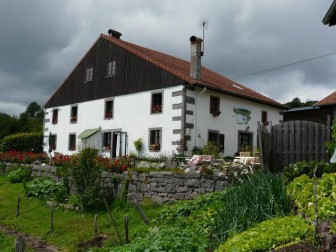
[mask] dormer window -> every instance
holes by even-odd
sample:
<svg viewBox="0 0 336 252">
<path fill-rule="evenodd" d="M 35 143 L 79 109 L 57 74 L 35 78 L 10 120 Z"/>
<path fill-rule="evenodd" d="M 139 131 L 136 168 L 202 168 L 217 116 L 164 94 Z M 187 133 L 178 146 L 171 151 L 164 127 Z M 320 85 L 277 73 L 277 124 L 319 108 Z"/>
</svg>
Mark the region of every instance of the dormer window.
<svg viewBox="0 0 336 252">
<path fill-rule="evenodd" d="M 107 63 L 106 70 L 106 77 L 111 77 L 116 75 L 116 61 L 111 61 Z"/>
<path fill-rule="evenodd" d="M 85 70 L 84 82 L 86 83 L 89 82 L 93 80 L 93 67 L 87 67 Z"/>
<path fill-rule="evenodd" d="M 219 116 L 221 112 L 220 109 L 220 98 L 215 96 L 210 96 L 210 114 L 212 114 L 214 116 Z"/>
<path fill-rule="evenodd" d="M 163 109 L 162 104 L 163 106 L 162 92 L 158 93 L 154 93 L 152 94 L 151 107 L 151 113 L 154 114 L 158 113 L 162 113 Z"/>
</svg>

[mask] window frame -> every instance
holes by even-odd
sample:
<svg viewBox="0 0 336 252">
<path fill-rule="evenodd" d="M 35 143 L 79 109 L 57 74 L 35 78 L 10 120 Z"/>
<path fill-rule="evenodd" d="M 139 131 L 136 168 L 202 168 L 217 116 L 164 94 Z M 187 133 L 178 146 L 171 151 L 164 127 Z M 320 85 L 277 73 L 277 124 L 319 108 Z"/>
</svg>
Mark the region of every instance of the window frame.
<svg viewBox="0 0 336 252">
<path fill-rule="evenodd" d="M 52 124 L 58 124 L 58 110 L 59 112 L 58 108 L 56 108 L 52 110 Z"/>
<path fill-rule="evenodd" d="M 116 60 L 112 60 L 112 61 L 107 62 L 106 67 L 106 78 L 112 77 L 116 75 Z"/>
<path fill-rule="evenodd" d="M 163 100 L 164 94 L 163 96 L 163 91 L 158 91 L 156 92 L 152 92 L 151 95 L 151 99 L 150 114 L 162 114 L 163 112 Z M 159 95 L 161 96 L 159 104 L 157 104 L 156 99 L 155 97 L 157 96 Z"/>
<path fill-rule="evenodd" d="M 70 123 L 77 123 L 78 121 L 78 105 L 72 105 L 70 111 Z M 75 112 L 74 114 L 74 110 L 75 108 Z"/>
<path fill-rule="evenodd" d="M 91 67 L 87 67 L 85 68 L 84 79 L 84 83 L 87 83 L 93 81 L 93 66 L 89 66 Z"/>
<path fill-rule="evenodd" d="M 237 146 L 238 150 L 236 151 L 240 152 L 241 151 L 241 147 L 246 146 L 250 146 L 251 148 L 253 147 L 253 143 L 254 133 L 252 132 L 242 131 L 238 131 L 238 144 Z M 240 138 L 243 136 L 250 138 L 248 139 L 244 139 Z"/>
<path fill-rule="evenodd" d="M 70 133 L 68 139 L 68 150 L 71 151 L 76 151 L 76 133 Z"/>
<path fill-rule="evenodd" d="M 263 110 L 261 112 L 261 121 L 263 125 L 268 125 L 268 115 L 267 111 Z"/>
<path fill-rule="evenodd" d="M 52 147 L 51 145 L 52 152 L 53 151 L 57 150 L 57 134 L 51 134 L 52 140 L 53 138 L 52 142 L 54 143 Z"/>
<path fill-rule="evenodd" d="M 112 131 L 104 131 L 102 135 L 102 144 L 103 152 L 107 152 L 111 151 L 112 145 Z M 105 142 L 106 138 L 105 140 L 105 135 L 109 135 L 109 139 L 108 137 L 107 139 L 109 143 L 107 143 L 107 146 Z"/>
<path fill-rule="evenodd" d="M 162 148 L 162 128 L 160 127 L 158 128 L 150 128 L 148 132 L 149 132 L 148 143 L 148 148 L 150 152 L 160 152 Z M 152 143 L 152 132 L 158 132 L 158 136 L 154 136 L 154 140 Z M 158 146 L 155 146 L 156 145 Z"/>
<path fill-rule="evenodd" d="M 108 120 L 113 119 L 114 115 L 114 99 L 112 98 L 108 98 L 110 99 L 105 99 L 104 104 L 104 119 Z M 112 105 L 111 106 L 111 111 L 108 111 L 107 108 L 108 108 L 107 104 L 110 103 L 110 101 Z"/>
<path fill-rule="evenodd" d="M 220 112 L 221 114 L 220 107 L 220 97 L 212 95 L 210 95 L 209 108 L 209 112 L 214 116 L 219 116 Z"/>
</svg>

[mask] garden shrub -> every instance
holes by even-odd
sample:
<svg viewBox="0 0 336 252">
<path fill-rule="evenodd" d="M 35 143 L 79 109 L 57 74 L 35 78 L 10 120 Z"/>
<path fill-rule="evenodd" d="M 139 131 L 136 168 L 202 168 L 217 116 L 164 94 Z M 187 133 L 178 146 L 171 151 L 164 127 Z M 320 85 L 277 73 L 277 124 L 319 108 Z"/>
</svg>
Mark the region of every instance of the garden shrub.
<svg viewBox="0 0 336 252">
<path fill-rule="evenodd" d="M 213 215 L 215 219 L 213 227 L 213 233 L 218 242 L 221 242 L 227 239 L 231 234 L 243 231 L 257 223 L 275 216 L 284 216 L 290 214 L 290 203 L 282 175 L 277 175 L 261 173 L 251 175 L 248 180 L 240 184 L 237 184 L 225 190 L 221 198 L 221 205 L 217 206 L 217 214 Z"/>
<path fill-rule="evenodd" d="M 31 133 L 19 133 L 11 135 L 4 137 L 2 147 L 2 151 L 6 152 L 7 151 L 14 150 L 22 152 L 30 152 L 39 153 L 43 152 L 43 133 L 35 132 Z"/>
<path fill-rule="evenodd" d="M 96 148 L 87 147 L 80 150 L 78 157 L 78 163 L 70 164 L 69 169 L 75 196 L 77 196 L 83 210 L 90 207 L 96 206 L 102 202 L 102 198 L 100 194 L 101 190 L 101 166 L 97 165 L 97 162 L 95 161 L 98 151 Z"/>
<path fill-rule="evenodd" d="M 313 227 L 307 223 L 304 219 L 298 216 L 288 216 L 286 217 L 274 218 L 263 222 L 248 230 L 234 236 L 220 246 L 215 252 L 239 251 L 240 252 L 267 251 L 269 251 L 280 245 L 287 244 L 294 241 L 298 242 L 300 239 L 304 239 L 312 233 Z"/>
<path fill-rule="evenodd" d="M 214 143 L 213 142 L 209 142 L 209 143 L 203 146 L 202 149 L 202 155 L 212 155 L 216 158 L 220 157 L 219 156 L 220 150 L 218 146 Z"/>
<path fill-rule="evenodd" d="M 319 218 L 323 220 L 333 220 L 336 216 L 336 173 L 332 173 L 330 174 L 324 174 L 321 178 L 317 180 L 316 190 L 317 198 L 317 206 L 318 210 Z M 298 209 L 299 213 L 303 214 L 309 218 L 314 219 L 315 217 L 314 200 L 313 179 L 308 176 L 304 174 L 299 177 L 294 179 L 288 186 L 288 193 L 290 197 L 294 202 Z"/>
<path fill-rule="evenodd" d="M 313 177 L 313 173 L 316 165 L 318 165 L 318 170 L 317 168 L 316 175 L 317 177 L 321 177 L 324 173 L 331 173 L 336 172 L 336 164 L 334 164 L 322 162 L 319 163 L 314 161 L 310 161 L 308 162 L 298 162 L 294 164 L 290 165 L 284 169 L 284 175 L 286 179 L 287 183 L 291 181 L 295 178 L 300 176 L 304 174 L 308 175 L 309 177 Z"/>
<path fill-rule="evenodd" d="M 9 172 L 7 176 L 8 180 L 12 183 L 18 183 L 25 182 L 31 180 L 32 174 L 32 167 L 30 166 L 25 166 L 17 165 Z"/>
<path fill-rule="evenodd" d="M 44 162 L 48 162 L 49 158 L 48 158 L 47 154 L 43 153 L 34 153 L 30 151 L 28 152 L 22 152 L 14 150 L 11 150 L 7 152 L 0 153 L 0 162 L 20 163 L 30 164 L 33 162 L 37 161 Z"/>
<path fill-rule="evenodd" d="M 67 197 L 67 191 L 65 186 L 63 182 L 57 182 L 45 177 L 46 178 L 39 178 L 32 181 L 26 184 L 25 183 L 25 187 L 26 195 L 29 197 L 33 197 L 38 198 L 47 197 L 52 200 L 55 200 L 59 202 L 63 202 Z"/>
</svg>

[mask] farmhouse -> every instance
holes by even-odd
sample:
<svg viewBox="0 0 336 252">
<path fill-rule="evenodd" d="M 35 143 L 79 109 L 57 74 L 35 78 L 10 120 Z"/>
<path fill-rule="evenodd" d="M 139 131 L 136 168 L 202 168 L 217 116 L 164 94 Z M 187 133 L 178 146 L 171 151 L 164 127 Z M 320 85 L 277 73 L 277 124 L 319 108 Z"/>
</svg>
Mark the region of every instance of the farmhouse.
<svg viewBox="0 0 336 252">
<path fill-rule="evenodd" d="M 44 151 L 48 151 L 50 143 L 53 151 L 65 154 L 72 154 L 78 151 L 81 146 L 95 146 L 103 156 L 117 157 L 135 152 L 134 141 L 141 138 L 143 142 L 142 154 L 147 156 L 172 155 L 179 148 L 190 154 L 194 147 L 200 147 L 209 142 L 213 142 L 219 145 L 224 155 L 233 155 L 243 147 L 257 145 L 257 126 L 259 121 L 265 125 L 277 124 L 282 121 L 285 106 L 242 85 L 201 66 L 202 53 L 201 49 L 202 39 L 192 36 L 190 40 L 191 51 L 190 62 L 121 40 L 121 32 L 109 30 L 109 35 L 101 34 L 83 58 L 45 104 L 44 139 Z"/>
</svg>

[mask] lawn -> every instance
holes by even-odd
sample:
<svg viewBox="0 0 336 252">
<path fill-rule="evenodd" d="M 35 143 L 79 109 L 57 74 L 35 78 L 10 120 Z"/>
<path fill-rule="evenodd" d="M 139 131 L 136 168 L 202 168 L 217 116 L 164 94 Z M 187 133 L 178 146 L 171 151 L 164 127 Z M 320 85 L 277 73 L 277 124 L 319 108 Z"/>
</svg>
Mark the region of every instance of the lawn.
<svg viewBox="0 0 336 252">
<path fill-rule="evenodd" d="M 80 212 L 72 210 L 68 210 L 62 207 L 57 207 L 54 212 L 54 231 L 50 230 L 50 207 L 46 206 L 45 200 L 30 199 L 25 196 L 24 188 L 22 183 L 10 184 L 5 175 L 0 175 L 0 225 L 36 236 L 50 244 L 52 244 L 64 251 L 77 251 L 79 244 L 88 241 L 94 237 L 94 231 L 93 224 L 95 214 L 98 214 L 98 233 L 107 237 L 105 244 L 106 247 L 121 245 L 106 209 L 101 209 L 96 211 Z M 122 202 L 111 204 L 112 215 L 116 219 L 118 226 L 118 230 L 123 239 L 124 219 L 124 215 L 129 216 L 129 234 L 130 240 L 134 239 L 139 235 L 147 231 L 148 227 L 144 224 L 135 208 Z M 162 207 L 153 205 L 147 209 L 145 206 L 144 210 L 150 219 L 155 218 L 158 211 L 156 211 Z M 16 216 L 17 195 L 20 195 L 20 214 L 18 218 Z M 8 243 L 7 237 L 4 242 Z"/>
</svg>

